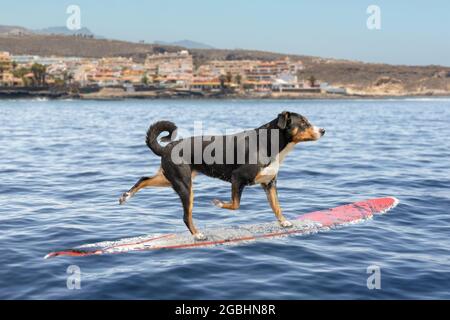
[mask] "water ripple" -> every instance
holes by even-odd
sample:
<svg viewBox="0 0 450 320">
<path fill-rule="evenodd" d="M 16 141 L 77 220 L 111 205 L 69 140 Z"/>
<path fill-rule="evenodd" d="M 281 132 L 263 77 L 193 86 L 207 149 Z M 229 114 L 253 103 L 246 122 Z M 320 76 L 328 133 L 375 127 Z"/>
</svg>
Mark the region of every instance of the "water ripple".
<svg viewBox="0 0 450 320">
<path fill-rule="evenodd" d="M 332 299 L 449 298 L 450 250 L 450 192 L 450 140 L 450 99 L 404 100 L 304 101 L 163 101 L 119 101 L 115 102 L 2 100 L 0 104 L 1 125 L 0 130 L 0 248 L 0 299 L 186 299 L 310 299 L 317 298 Z M 118 197 L 142 176 L 151 175 L 159 165 L 159 159 L 150 152 L 143 142 L 149 123 L 161 119 L 173 120 L 180 128 L 192 129 L 195 120 L 203 120 L 205 128 L 253 127 L 272 119 L 282 110 L 290 110 L 305 114 L 314 124 L 327 128 L 327 135 L 320 142 L 300 145 L 286 159 L 280 172 L 278 185 L 281 204 L 287 217 L 367 198 L 394 195 L 402 201 L 390 214 L 363 223 L 318 234 L 256 242 L 243 245 L 175 251 L 139 252 L 124 255 L 94 256 L 82 259 L 66 258 L 43 260 L 43 256 L 50 251 L 86 243 L 156 233 L 184 231 L 180 202 L 173 191 L 162 189 L 144 190 L 125 206 L 117 205 Z M 210 205 L 213 198 L 229 198 L 230 188 L 226 183 L 200 176 L 194 182 L 195 196 L 194 218 L 200 229 L 271 221 L 275 218 L 260 187 L 245 189 L 240 211 L 226 212 Z M 67 290 L 67 266 L 77 264 L 82 272 L 81 290 Z M 366 285 L 367 267 L 372 265 L 381 267 L 381 290 L 369 290 Z"/>
</svg>

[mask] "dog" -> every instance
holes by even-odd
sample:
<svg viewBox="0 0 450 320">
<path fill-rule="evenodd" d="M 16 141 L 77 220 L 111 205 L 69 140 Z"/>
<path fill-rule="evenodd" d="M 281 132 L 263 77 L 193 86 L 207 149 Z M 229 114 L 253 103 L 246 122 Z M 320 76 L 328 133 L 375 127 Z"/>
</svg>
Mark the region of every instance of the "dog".
<svg viewBox="0 0 450 320">
<path fill-rule="evenodd" d="M 235 210 L 239 208 L 242 194 L 245 187 L 251 185 L 260 184 L 266 193 L 268 201 L 280 225 L 286 228 L 292 227 L 292 223 L 283 216 L 278 199 L 276 186 L 278 170 L 285 157 L 297 143 L 317 140 L 325 134 L 325 130 L 311 125 L 305 117 L 296 113 L 284 111 L 273 120 L 256 129 L 245 131 L 232 135 L 191 137 L 177 140 L 173 139 L 177 129 L 176 125 L 169 121 L 159 121 L 149 127 L 146 137 L 146 144 L 155 154 L 161 157 L 161 166 L 154 176 L 140 178 L 134 186 L 120 197 L 119 203 L 123 204 L 143 188 L 152 187 L 172 187 L 179 196 L 183 207 L 183 220 L 195 240 L 201 241 L 206 240 L 205 236 L 196 229 L 192 216 L 194 195 L 192 186 L 194 177 L 198 172 L 207 176 L 220 179 L 231 183 L 231 201 L 227 202 L 216 199 L 212 201 L 216 206 L 224 209 Z M 158 141 L 158 136 L 165 131 L 169 133 L 159 140 L 169 143 L 163 147 Z M 205 155 L 208 150 L 213 160 L 206 159 Z M 251 144 L 251 138 L 256 138 L 256 143 Z"/>
</svg>

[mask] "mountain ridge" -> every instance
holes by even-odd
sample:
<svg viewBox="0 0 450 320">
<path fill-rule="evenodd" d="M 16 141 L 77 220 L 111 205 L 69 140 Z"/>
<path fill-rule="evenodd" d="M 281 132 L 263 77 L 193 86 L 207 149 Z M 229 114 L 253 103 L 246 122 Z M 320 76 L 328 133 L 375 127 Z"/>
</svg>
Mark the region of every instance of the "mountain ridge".
<svg viewBox="0 0 450 320">
<path fill-rule="evenodd" d="M 199 42 L 186 39 L 182 40 L 176 41 L 173 42 L 161 41 L 154 41 L 154 44 L 161 45 L 167 45 L 178 46 L 183 47 L 189 49 L 215 49 L 214 47 L 204 43 Z"/>
<path fill-rule="evenodd" d="M 81 28 L 77 30 L 71 30 L 66 27 L 62 26 L 52 26 L 54 27 L 49 27 L 41 29 L 37 29 L 31 30 L 35 33 L 40 34 L 45 34 L 49 35 L 53 34 L 58 35 L 78 35 L 91 36 L 96 38 L 100 38 L 98 36 L 94 34 L 91 30 L 86 27 Z"/>
</svg>

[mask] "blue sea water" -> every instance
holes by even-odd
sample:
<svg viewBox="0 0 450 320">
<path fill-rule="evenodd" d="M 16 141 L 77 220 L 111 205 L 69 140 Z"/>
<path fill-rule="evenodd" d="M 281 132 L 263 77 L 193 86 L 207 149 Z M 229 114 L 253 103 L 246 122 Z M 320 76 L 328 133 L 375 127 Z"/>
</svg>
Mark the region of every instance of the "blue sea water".
<svg viewBox="0 0 450 320">
<path fill-rule="evenodd" d="M 7 299 L 348 299 L 450 299 L 450 99 L 394 99 L 390 100 L 338 100 L 273 101 L 189 100 L 66 101 L 0 100 L 0 298 Z M 185 231 L 180 203 L 172 189 L 144 189 L 125 206 L 118 206 L 118 197 L 142 176 L 150 175 L 159 167 L 159 158 L 152 154 L 144 143 L 146 129 L 151 122 L 162 119 L 172 120 L 181 128 L 192 129 L 195 121 L 203 121 L 203 129 L 252 128 L 272 120 L 282 110 L 295 111 L 307 116 L 312 123 L 328 130 L 319 142 L 301 144 L 287 157 L 280 171 L 278 185 L 281 204 L 287 217 L 365 199 L 390 195 L 399 198 L 400 204 L 387 214 L 362 223 L 318 234 L 262 241 L 239 245 L 198 249 L 151 251 L 79 258 L 63 257 L 47 260 L 42 259 L 48 252 L 87 243 L 164 232 Z M 211 199 L 229 199 L 230 185 L 200 175 L 195 181 L 194 221 L 200 229 L 274 221 L 274 216 L 259 186 L 247 188 L 244 192 L 241 208 L 234 212 L 213 207 Z M 81 289 L 67 289 L 68 269 L 73 264 L 81 270 Z M 369 265 L 380 267 L 381 289 L 368 290 L 367 283 Z"/>
</svg>

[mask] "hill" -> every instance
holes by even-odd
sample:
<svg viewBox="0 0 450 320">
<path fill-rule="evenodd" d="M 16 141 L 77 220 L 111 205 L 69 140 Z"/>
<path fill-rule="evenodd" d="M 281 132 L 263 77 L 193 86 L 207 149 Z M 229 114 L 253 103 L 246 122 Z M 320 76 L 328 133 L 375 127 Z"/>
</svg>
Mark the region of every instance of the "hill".
<svg viewBox="0 0 450 320">
<path fill-rule="evenodd" d="M 27 34 L 32 34 L 33 32 L 23 27 L 17 26 L 8 26 L 0 25 L 0 36 L 16 35 Z"/>
<path fill-rule="evenodd" d="M 173 52 L 184 48 L 174 46 L 134 43 L 116 40 L 98 39 L 74 35 L 68 36 L 53 34 L 49 35 L 45 34 L 5 35 L 0 33 L 0 50 L 10 52 L 13 54 L 28 54 L 46 56 L 54 55 L 55 56 L 73 56 L 97 58 L 111 56 L 132 56 L 138 59 L 144 59 L 147 54 L 166 51 Z"/>
<path fill-rule="evenodd" d="M 450 68 L 441 66 L 407 66 L 367 63 L 355 61 L 322 58 L 298 55 L 287 55 L 279 53 L 249 50 L 203 49 L 189 49 L 193 55 L 195 65 L 199 66 L 206 61 L 218 59 L 223 60 L 245 59 L 272 60 L 288 57 L 302 60 L 305 67 L 301 75 L 305 79 L 312 75 L 323 81 L 349 88 L 351 93 L 388 95 L 417 94 L 423 95 L 432 94 L 450 94 Z M 14 54 L 52 55 L 90 57 L 96 58 L 108 56 L 122 56 L 131 57 L 141 63 L 148 54 L 164 52 L 174 52 L 185 48 L 178 46 L 159 44 L 149 44 L 74 36 L 14 33 L 20 31 L 20 27 L 9 27 L 8 32 L 0 32 L 0 51 L 8 51 Z"/>
<path fill-rule="evenodd" d="M 93 34 L 88 28 L 84 27 L 78 30 L 71 30 L 66 27 L 50 27 L 42 29 L 34 30 L 33 29 L 33 33 L 39 34 L 52 35 L 80 35 L 90 37 L 100 38 L 97 36 Z"/>
<path fill-rule="evenodd" d="M 183 47 L 189 49 L 213 49 L 215 48 L 207 44 L 190 40 L 181 40 L 179 41 L 172 42 L 158 41 L 153 42 L 158 45 L 165 45 L 178 46 Z"/>
</svg>

